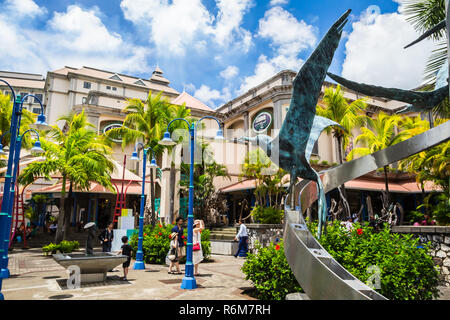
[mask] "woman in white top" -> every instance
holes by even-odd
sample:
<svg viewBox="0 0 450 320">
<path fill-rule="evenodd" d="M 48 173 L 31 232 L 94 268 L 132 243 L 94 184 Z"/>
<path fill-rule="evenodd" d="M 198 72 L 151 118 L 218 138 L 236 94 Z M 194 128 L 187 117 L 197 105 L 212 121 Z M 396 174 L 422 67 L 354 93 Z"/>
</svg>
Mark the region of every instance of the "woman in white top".
<svg viewBox="0 0 450 320">
<path fill-rule="evenodd" d="M 204 229 L 204 222 L 201 220 L 195 220 L 194 222 L 193 237 L 193 247 L 194 249 L 197 245 L 199 248 L 199 250 L 193 250 L 193 256 L 194 272 L 194 276 L 198 276 L 199 275 L 198 270 L 199 263 L 204 259 L 203 254 L 201 243 L 201 233 Z"/>
</svg>

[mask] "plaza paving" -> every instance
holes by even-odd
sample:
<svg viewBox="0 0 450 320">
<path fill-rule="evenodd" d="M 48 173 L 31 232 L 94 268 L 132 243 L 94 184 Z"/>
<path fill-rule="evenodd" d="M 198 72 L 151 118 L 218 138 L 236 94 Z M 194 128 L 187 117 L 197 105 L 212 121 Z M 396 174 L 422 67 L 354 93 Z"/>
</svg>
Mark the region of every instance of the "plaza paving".
<svg viewBox="0 0 450 320">
<path fill-rule="evenodd" d="M 40 249 L 21 250 L 17 249 L 9 253 L 9 266 L 11 277 L 3 281 L 2 292 L 6 300 L 128 300 L 161 300 L 253 300 L 253 298 L 245 294 L 245 291 L 252 288 L 251 282 L 245 280 L 245 276 L 240 269 L 245 260 L 230 256 L 212 255 L 213 262 L 199 264 L 200 275 L 197 279 L 198 288 L 193 290 L 184 290 L 180 288 L 181 282 L 184 275 L 172 275 L 167 273 L 168 266 L 147 264 L 145 270 L 134 270 L 130 267 L 127 281 L 120 280 L 123 274 L 121 266 L 116 267 L 113 272 L 108 272 L 108 279 L 105 283 L 84 285 L 77 289 L 67 289 L 66 282 L 68 275 L 67 271 L 53 260 L 51 256 L 44 256 Z M 450 287 L 440 287 L 441 293 L 439 300 L 450 300 Z M 184 272 L 184 264 L 180 269 Z M 133 259 L 131 266 L 135 263 Z"/>
<path fill-rule="evenodd" d="M 198 288 L 193 290 L 184 290 L 180 288 L 181 283 L 184 273 L 184 265 L 180 266 L 183 274 L 179 275 L 168 274 L 168 266 L 147 264 L 145 270 L 131 270 L 135 260 L 132 260 L 127 282 L 120 279 L 123 275 L 122 266 L 116 267 L 113 272 L 108 272 L 108 279 L 105 283 L 84 285 L 77 289 L 67 289 L 66 282 L 68 275 L 67 271 L 53 260 L 53 258 L 44 256 L 39 249 L 15 250 L 9 254 L 9 266 L 11 277 L 3 281 L 2 292 L 6 300 L 42 300 L 47 299 L 72 300 L 123 299 L 142 300 L 146 299 L 183 300 L 253 300 L 250 296 L 243 294 L 244 290 L 251 288 L 251 282 L 245 280 L 244 274 L 240 270 L 245 260 L 228 256 L 212 255 L 214 262 L 202 263 L 199 267 L 200 275 L 197 279 Z"/>
</svg>

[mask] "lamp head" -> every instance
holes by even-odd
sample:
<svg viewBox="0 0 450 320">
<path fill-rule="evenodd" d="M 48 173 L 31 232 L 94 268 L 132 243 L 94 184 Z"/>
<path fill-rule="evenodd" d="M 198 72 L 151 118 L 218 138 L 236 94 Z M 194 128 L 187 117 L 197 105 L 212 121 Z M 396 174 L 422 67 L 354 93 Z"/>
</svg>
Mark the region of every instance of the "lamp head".
<svg viewBox="0 0 450 320">
<path fill-rule="evenodd" d="M 219 129 L 216 134 L 215 141 L 222 141 L 224 140 L 223 131 L 220 129 Z"/>
<path fill-rule="evenodd" d="M 38 114 L 37 120 L 35 123 L 30 125 L 31 128 L 42 131 L 52 129 L 46 122 L 46 118 L 44 114 L 40 114 L 39 116 Z"/>
<path fill-rule="evenodd" d="M 158 166 L 156 162 L 155 158 L 152 158 L 151 162 L 150 163 L 150 167 L 157 168 Z"/>
<path fill-rule="evenodd" d="M 171 146 L 176 144 L 171 138 L 171 136 L 169 132 L 167 130 L 164 134 L 164 135 L 163 139 L 158 142 L 158 143 L 162 145 Z"/>
<path fill-rule="evenodd" d="M 6 150 L 3 150 L 3 146 L 0 142 L 0 156 L 5 156 L 8 154 L 4 151 Z"/>
<path fill-rule="evenodd" d="M 129 159 L 132 161 L 138 161 L 140 160 L 137 153 L 136 149 L 135 149 L 132 154 L 131 158 Z"/>
<path fill-rule="evenodd" d="M 41 148 L 41 144 L 39 140 L 36 140 L 35 144 L 34 145 L 31 149 L 31 153 L 36 156 L 39 155 L 43 154 L 45 151 Z"/>
</svg>

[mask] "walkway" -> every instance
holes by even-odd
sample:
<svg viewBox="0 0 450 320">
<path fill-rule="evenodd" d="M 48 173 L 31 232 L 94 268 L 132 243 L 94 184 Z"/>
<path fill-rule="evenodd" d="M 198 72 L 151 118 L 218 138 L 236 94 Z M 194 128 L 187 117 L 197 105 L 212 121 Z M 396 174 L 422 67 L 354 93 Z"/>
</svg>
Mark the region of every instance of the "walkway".
<svg viewBox="0 0 450 320">
<path fill-rule="evenodd" d="M 244 260 L 228 256 L 212 255 L 214 262 L 202 263 L 199 268 L 201 275 L 197 279 L 198 288 L 194 290 L 184 290 L 180 288 L 181 282 L 184 275 L 184 265 L 181 265 L 182 275 L 172 275 L 167 273 L 168 267 L 160 265 L 146 265 L 146 270 L 129 270 L 128 281 L 119 280 L 123 273 L 121 266 L 116 267 L 114 271 L 108 273 L 108 279 L 106 283 L 85 285 L 77 289 L 67 289 L 66 282 L 68 275 L 67 271 L 54 261 L 52 257 L 45 257 L 39 249 L 17 250 L 10 253 L 9 258 L 10 278 L 4 280 L 2 292 L 7 300 L 27 300 L 60 299 L 71 300 L 86 299 L 91 300 L 102 299 L 130 299 L 134 300 L 155 299 L 171 300 L 175 299 L 188 300 L 249 300 L 253 299 L 242 292 L 251 287 L 251 282 L 245 280 L 245 276 L 240 270 Z"/>
</svg>

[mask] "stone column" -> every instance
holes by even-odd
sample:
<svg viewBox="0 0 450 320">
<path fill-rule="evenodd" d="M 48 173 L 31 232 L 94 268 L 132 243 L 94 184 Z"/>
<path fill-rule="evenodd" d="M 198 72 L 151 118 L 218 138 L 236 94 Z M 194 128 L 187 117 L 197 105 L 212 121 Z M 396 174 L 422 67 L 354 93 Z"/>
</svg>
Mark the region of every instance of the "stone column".
<svg viewBox="0 0 450 320">
<path fill-rule="evenodd" d="M 160 210 L 160 218 L 164 217 L 164 220 L 168 223 L 172 222 L 167 220 L 170 213 L 170 193 L 171 189 L 170 176 L 171 152 L 170 154 L 167 149 L 163 152 L 161 168 L 162 173 L 161 180 L 161 187 Z"/>
</svg>

